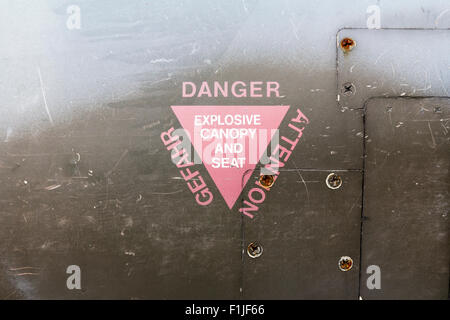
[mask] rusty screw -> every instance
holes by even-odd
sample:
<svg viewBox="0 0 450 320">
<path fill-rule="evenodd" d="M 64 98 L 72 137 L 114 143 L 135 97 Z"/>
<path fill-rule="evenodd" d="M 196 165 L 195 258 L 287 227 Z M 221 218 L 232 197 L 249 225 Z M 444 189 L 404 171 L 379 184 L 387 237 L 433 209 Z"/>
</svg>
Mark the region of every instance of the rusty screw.
<svg viewBox="0 0 450 320">
<path fill-rule="evenodd" d="M 348 271 L 352 268 L 353 264 L 353 261 L 351 257 L 347 256 L 342 256 L 339 261 L 338 266 L 340 270 L 344 272 Z"/>
<path fill-rule="evenodd" d="M 326 181 L 326 185 L 331 189 L 338 189 L 342 184 L 342 178 L 338 175 L 334 173 L 331 173 L 327 176 Z"/>
<path fill-rule="evenodd" d="M 248 255 L 252 258 L 256 258 L 262 255 L 263 251 L 263 250 L 262 246 L 258 243 L 257 242 L 253 242 L 248 245 L 247 250 Z"/>
<path fill-rule="evenodd" d="M 261 175 L 259 181 L 262 186 L 266 188 L 270 188 L 273 185 L 274 181 L 274 176 L 272 175 Z"/>
<path fill-rule="evenodd" d="M 340 46 L 344 53 L 346 53 L 350 51 L 356 46 L 356 42 L 352 39 L 347 37 L 343 39 L 342 39 L 340 43 Z"/>
</svg>

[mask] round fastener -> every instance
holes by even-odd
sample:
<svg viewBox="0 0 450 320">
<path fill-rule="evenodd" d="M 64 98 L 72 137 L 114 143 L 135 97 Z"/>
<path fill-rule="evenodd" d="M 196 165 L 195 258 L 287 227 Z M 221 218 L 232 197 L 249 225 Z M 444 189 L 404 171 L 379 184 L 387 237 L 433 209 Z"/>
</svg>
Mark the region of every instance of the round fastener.
<svg viewBox="0 0 450 320">
<path fill-rule="evenodd" d="M 344 37 L 340 42 L 340 46 L 344 53 L 346 53 L 352 50 L 356 45 L 356 41 L 348 37 Z"/>
<path fill-rule="evenodd" d="M 270 188 L 273 185 L 274 181 L 274 176 L 272 175 L 261 175 L 259 179 L 260 184 L 264 187 L 266 188 Z"/>
<path fill-rule="evenodd" d="M 326 178 L 326 184 L 328 188 L 332 189 L 336 189 L 340 188 L 343 182 L 341 177 L 338 175 L 334 173 L 330 173 Z"/>
<path fill-rule="evenodd" d="M 353 261 L 351 257 L 347 256 L 342 256 L 339 261 L 338 266 L 341 271 L 345 272 L 350 270 L 353 266 Z"/>
<path fill-rule="evenodd" d="M 355 94 L 356 90 L 356 88 L 354 84 L 350 82 L 347 82 L 343 84 L 341 88 L 341 93 L 345 96 L 351 96 Z"/>
<path fill-rule="evenodd" d="M 256 258 L 262 255 L 263 251 L 263 247 L 257 242 L 253 242 L 248 245 L 247 250 L 248 255 L 252 258 Z"/>
</svg>

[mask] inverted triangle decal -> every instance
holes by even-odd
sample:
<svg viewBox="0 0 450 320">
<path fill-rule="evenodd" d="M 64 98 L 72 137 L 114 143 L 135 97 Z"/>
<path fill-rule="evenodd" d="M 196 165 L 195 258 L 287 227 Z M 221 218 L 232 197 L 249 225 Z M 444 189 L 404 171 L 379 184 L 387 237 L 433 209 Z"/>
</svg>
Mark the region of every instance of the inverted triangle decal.
<svg viewBox="0 0 450 320">
<path fill-rule="evenodd" d="M 247 181 L 251 175 L 281 123 L 290 106 L 172 106 L 172 109 L 182 126 L 188 133 L 194 148 L 230 209 L 233 207 Z"/>
</svg>

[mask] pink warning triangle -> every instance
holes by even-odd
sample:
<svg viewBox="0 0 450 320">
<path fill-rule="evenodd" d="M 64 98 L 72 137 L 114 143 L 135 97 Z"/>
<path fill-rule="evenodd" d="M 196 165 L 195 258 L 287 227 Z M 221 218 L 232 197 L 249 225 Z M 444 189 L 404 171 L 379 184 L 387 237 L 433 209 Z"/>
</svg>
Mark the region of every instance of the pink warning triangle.
<svg viewBox="0 0 450 320">
<path fill-rule="evenodd" d="M 230 209 L 231 209 L 262 156 L 290 106 L 172 106 L 172 109 L 183 127 L 189 134 L 192 144 Z"/>
</svg>

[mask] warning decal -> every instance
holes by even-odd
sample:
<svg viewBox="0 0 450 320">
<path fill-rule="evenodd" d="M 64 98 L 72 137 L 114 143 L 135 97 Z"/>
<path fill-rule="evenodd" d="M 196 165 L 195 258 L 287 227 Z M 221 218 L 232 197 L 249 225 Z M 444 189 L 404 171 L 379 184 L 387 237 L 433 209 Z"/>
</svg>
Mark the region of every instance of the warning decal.
<svg viewBox="0 0 450 320">
<path fill-rule="evenodd" d="M 230 209 L 233 207 L 247 181 L 266 150 L 272 138 L 277 132 L 281 122 L 288 111 L 289 106 L 172 106 L 172 109 L 182 126 L 189 136 L 193 146 L 224 199 Z"/>
</svg>

